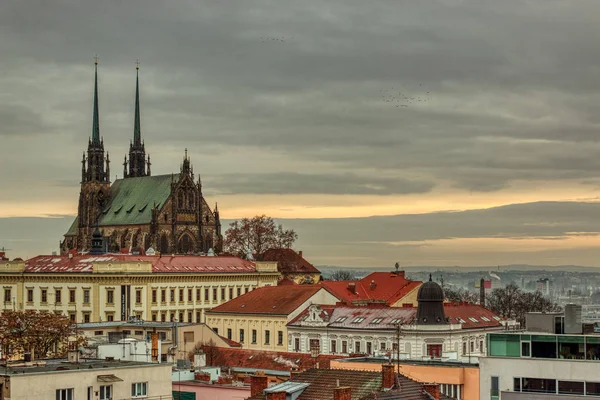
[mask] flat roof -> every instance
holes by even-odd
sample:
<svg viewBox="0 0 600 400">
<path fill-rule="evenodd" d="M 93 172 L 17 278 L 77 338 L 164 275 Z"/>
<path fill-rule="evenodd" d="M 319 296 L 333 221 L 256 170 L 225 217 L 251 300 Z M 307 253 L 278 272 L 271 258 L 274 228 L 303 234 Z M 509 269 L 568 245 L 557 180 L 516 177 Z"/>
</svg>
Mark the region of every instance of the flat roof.
<svg viewBox="0 0 600 400">
<path fill-rule="evenodd" d="M 40 360 L 29 362 L 25 365 L 21 362 L 11 365 L 9 362 L 8 366 L 0 365 L 0 375 L 13 375 L 36 374 L 44 373 L 76 371 L 96 371 L 100 372 L 104 369 L 113 369 L 137 367 L 162 366 L 172 366 L 169 364 L 150 363 L 133 361 L 121 361 L 117 360 L 113 361 L 99 360 L 82 360 L 78 363 L 70 362 L 65 359 L 54 359 L 50 360 Z"/>
<path fill-rule="evenodd" d="M 84 329 L 107 328 L 116 327 L 145 328 L 167 328 L 169 329 L 175 326 L 175 322 L 144 321 L 131 322 L 129 321 L 102 321 L 100 322 L 78 323 L 77 326 L 78 329 Z M 205 325 L 202 323 L 184 323 L 178 322 L 176 327 L 183 327 L 195 325 Z"/>
</svg>

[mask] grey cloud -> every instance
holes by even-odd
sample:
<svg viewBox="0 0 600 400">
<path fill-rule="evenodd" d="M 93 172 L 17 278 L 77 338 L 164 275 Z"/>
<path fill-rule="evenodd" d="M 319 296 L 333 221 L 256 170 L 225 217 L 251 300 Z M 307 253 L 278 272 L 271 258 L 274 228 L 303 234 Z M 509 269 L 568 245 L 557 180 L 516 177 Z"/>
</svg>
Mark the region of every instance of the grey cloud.
<svg viewBox="0 0 600 400">
<path fill-rule="evenodd" d="M 215 194 L 313 194 L 383 195 L 425 193 L 430 191 L 435 186 L 432 182 L 420 180 L 411 180 L 399 177 L 391 178 L 359 176 L 351 173 L 339 174 L 274 173 L 250 174 L 240 173 L 209 176 L 206 186 L 213 190 Z"/>
</svg>

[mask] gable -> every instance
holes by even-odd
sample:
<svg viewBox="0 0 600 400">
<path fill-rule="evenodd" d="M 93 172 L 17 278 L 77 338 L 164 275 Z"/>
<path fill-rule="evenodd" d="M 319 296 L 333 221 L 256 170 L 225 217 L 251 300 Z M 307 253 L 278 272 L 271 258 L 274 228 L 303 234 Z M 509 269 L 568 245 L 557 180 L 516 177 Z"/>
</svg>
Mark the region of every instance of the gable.
<svg viewBox="0 0 600 400">
<path fill-rule="evenodd" d="M 150 224 L 152 217 L 152 208 L 156 205 L 160 209 L 168 199 L 171 193 L 171 185 L 172 179 L 177 182 L 178 176 L 166 175 L 160 175 L 156 176 L 150 176 L 121 179 L 116 180 L 110 188 L 110 202 L 104 210 L 99 222 L 100 226 L 125 225 Z"/>
</svg>

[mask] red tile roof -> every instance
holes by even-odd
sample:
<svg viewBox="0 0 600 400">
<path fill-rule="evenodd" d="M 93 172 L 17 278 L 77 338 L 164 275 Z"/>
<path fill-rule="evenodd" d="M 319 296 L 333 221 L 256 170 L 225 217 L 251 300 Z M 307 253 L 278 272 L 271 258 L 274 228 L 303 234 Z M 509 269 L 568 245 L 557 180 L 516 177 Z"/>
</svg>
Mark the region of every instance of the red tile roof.
<svg viewBox="0 0 600 400">
<path fill-rule="evenodd" d="M 302 257 L 302 252 L 298 253 L 292 249 L 286 248 L 279 249 L 272 249 L 268 250 L 263 254 L 261 260 L 266 261 L 277 262 L 279 272 L 284 273 L 315 273 L 320 274 L 320 271 L 305 259 Z"/>
<path fill-rule="evenodd" d="M 501 318 L 491 311 L 480 305 L 464 303 L 448 303 L 443 305 L 446 317 L 449 318 L 449 322 L 454 324 L 461 323 L 463 329 L 495 327 L 501 326 Z"/>
<path fill-rule="evenodd" d="M 152 273 L 222 273 L 257 272 L 255 263 L 236 257 L 178 255 L 174 256 L 155 256 L 115 254 L 93 255 L 73 255 L 71 259 L 67 256 L 38 256 L 25 261 L 25 273 L 92 273 L 94 263 L 141 262 L 152 262 Z"/>
<path fill-rule="evenodd" d="M 286 277 L 284 277 L 278 282 L 278 286 L 283 286 L 296 285 L 296 283 L 292 280 Z"/>
<path fill-rule="evenodd" d="M 262 370 L 267 370 L 288 372 L 292 369 L 304 370 L 316 367 L 323 368 L 330 368 L 330 360 L 345 358 L 344 356 L 335 355 L 320 355 L 315 359 L 310 354 L 290 352 L 258 351 L 233 348 L 203 346 L 205 352 L 207 365 L 213 366 L 230 367 L 250 368 Z"/>
<path fill-rule="evenodd" d="M 324 281 L 319 283 L 328 289 L 335 295 L 341 299 L 350 302 L 354 300 L 377 300 L 384 301 L 389 305 L 393 304 L 421 285 L 421 281 L 411 281 L 405 278 L 403 270 L 398 273 L 375 272 L 357 281 Z M 348 287 L 354 283 L 355 290 L 353 291 Z"/>
<path fill-rule="evenodd" d="M 208 311 L 208 313 L 264 314 L 279 315 L 288 315 L 294 311 L 319 291 L 325 289 L 318 285 L 285 285 L 283 286 L 267 286 L 258 288 L 233 299 Z"/>
<path fill-rule="evenodd" d="M 394 329 L 395 324 L 402 320 L 405 325 L 411 323 L 417 315 L 417 307 L 391 307 L 383 305 L 355 306 L 339 304 L 334 306 L 330 305 L 320 305 L 322 312 L 321 317 L 328 322 L 328 329 L 336 328 L 345 329 L 378 330 Z M 497 327 L 501 326 L 500 318 L 491 311 L 479 305 L 462 303 L 449 303 L 444 305 L 445 314 L 451 324 L 462 324 L 462 329 L 467 329 Z M 298 315 L 287 326 L 301 326 L 302 322 L 308 315 L 309 306 Z"/>
<path fill-rule="evenodd" d="M 242 344 L 238 342 L 232 340 L 222 336 L 219 336 L 221 339 L 231 347 L 238 348 L 242 348 Z"/>
</svg>

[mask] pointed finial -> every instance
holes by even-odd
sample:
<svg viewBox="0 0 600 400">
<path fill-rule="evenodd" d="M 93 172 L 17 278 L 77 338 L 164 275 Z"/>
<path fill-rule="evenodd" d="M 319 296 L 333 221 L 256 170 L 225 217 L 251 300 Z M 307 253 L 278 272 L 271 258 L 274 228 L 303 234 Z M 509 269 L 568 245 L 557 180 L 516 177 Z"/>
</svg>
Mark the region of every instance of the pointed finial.
<svg viewBox="0 0 600 400">
<path fill-rule="evenodd" d="M 139 88 L 139 59 L 136 62 L 136 80 L 135 103 L 134 126 L 134 138 L 133 142 L 136 146 L 140 146 L 142 142 L 141 139 L 141 124 L 140 111 Z"/>
<path fill-rule="evenodd" d="M 95 54 L 94 57 L 94 64 L 97 65 L 98 65 L 99 58 L 97 54 Z"/>
<path fill-rule="evenodd" d="M 94 88 L 94 92 L 93 115 L 93 119 L 92 136 L 91 141 L 94 143 L 100 143 L 99 122 L 99 118 L 98 95 L 98 75 L 97 73 L 98 57 L 99 56 L 95 55 L 94 60 L 95 67 Z"/>
<path fill-rule="evenodd" d="M 219 203 L 215 202 L 215 213 L 218 213 L 218 204 Z"/>
<path fill-rule="evenodd" d="M 185 159 L 189 158 L 188 157 L 188 151 L 186 147 L 185 149 Z"/>
<path fill-rule="evenodd" d="M 139 68 L 140 63 L 139 59 L 136 59 L 136 63 L 135 61 L 136 66 L 136 70 L 139 70 Z"/>
<path fill-rule="evenodd" d="M 432 279 L 432 275 L 430 272 L 429 276 L 429 280 L 431 283 Z"/>
</svg>

